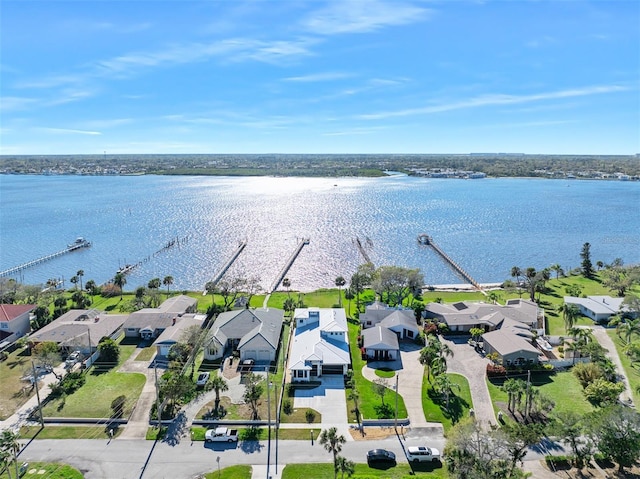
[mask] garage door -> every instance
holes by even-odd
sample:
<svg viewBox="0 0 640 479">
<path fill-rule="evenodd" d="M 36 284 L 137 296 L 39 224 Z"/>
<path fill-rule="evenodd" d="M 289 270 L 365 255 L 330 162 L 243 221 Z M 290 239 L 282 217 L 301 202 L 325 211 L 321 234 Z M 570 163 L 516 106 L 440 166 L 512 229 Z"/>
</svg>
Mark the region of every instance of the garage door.
<svg viewBox="0 0 640 479">
<path fill-rule="evenodd" d="M 242 358 L 243 360 L 250 359 L 256 360 L 257 358 L 257 354 L 256 350 L 245 350 Z"/>
<path fill-rule="evenodd" d="M 258 352 L 258 356 L 257 360 L 262 362 L 266 362 L 270 361 L 270 351 L 268 350 L 259 350 Z"/>
<path fill-rule="evenodd" d="M 323 365 L 322 369 L 322 373 L 323 375 L 328 374 L 338 374 L 342 375 L 343 373 L 343 366 L 341 365 Z"/>
</svg>

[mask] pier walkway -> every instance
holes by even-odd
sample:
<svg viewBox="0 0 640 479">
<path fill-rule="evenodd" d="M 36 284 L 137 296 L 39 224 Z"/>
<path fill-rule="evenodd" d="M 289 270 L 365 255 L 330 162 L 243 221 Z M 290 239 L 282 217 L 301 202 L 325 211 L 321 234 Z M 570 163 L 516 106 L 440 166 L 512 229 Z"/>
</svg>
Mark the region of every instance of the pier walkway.
<svg viewBox="0 0 640 479">
<path fill-rule="evenodd" d="M 451 258 L 435 243 L 431 237 L 426 234 L 420 234 L 417 239 L 420 245 L 430 246 L 444 259 L 447 264 L 463 278 L 477 289 L 480 291 L 483 291 L 481 285 L 475 281 L 471 275 L 465 271 L 462 267 Z"/>
<path fill-rule="evenodd" d="M 360 253 L 365 261 L 365 263 L 373 263 L 370 258 L 368 254 L 359 237 L 356 237 L 354 241 Z M 372 243 L 371 240 L 367 237 L 367 245 L 371 247 Z"/>
<path fill-rule="evenodd" d="M 0 272 L 0 277 L 10 276 L 30 267 L 50 260 L 68 253 L 87 247 L 91 246 L 90 242 L 80 238 L 75 242 L 69 245 L 63 250 L 39 258 L 22 264 L 17 266 Z"/>
<path fill-rule="evenodd" d="M 242 240 L 239 244 L 235 251 L 229 259 L 211 281 L 207 282 L 208 287 L 214 287 L 222 278 L 227 271 L 232 265 L 247 245 L 247 240 Z M 205 288 L 203 292 L 203 297 L 208 293 L 207 288 Z"/>
<path fill-rule="evenodd" d="M 301 240 L 287 262 L 278 275 L 267 292 L 269 294 L 274 292 L 278 287 L 284 278 L 288 271 L 295 261 L 302 250 L 304 246 L 309 244 L 310 240 L 309 238 L 302 238 Z"/>
</svg>

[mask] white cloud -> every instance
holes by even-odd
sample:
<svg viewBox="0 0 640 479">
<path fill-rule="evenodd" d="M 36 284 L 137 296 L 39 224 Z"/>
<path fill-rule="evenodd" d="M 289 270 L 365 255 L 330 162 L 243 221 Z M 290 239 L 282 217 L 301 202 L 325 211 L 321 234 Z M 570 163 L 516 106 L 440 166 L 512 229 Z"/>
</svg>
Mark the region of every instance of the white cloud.
<svg viewBox="0 0 640 479">
<path fill-rule="evenodd" d="M 96 135 L 102 135 L 102 133 L 97 131 L 82 130 L 61 128 L 45 127 L 34 128 L 39 131 L 52 133 L 57 134 L 75 134 L 95 136 Z"/>
<path fill-rule="evenodd" d="M 431 14 L 429 10 L 412 5 L 395 2 L 386 3 L 382 1 L 372 0 L 338 0 L 331 3 L 329 7 L 316 11 L 303 22 L 303 26 L 310 32 L 323 35 L 330 35 L 348 33 L 364 33 L 378 30 L 388 26 L 396 26 L 418 22 Z"/>
<path fill-rule="evenodd" d="M 417 108 L 413 108 L 401 110 L 359 115 L 359 118 L 372 120 L 443 112 L 464 109 L 476 108 L 488 106 L 518 104 L 577 97 L 619 92 L 629 90 L 625 87 L 616 85 L 608 85 L 606 86 L 596 86 L 526 95 L 514 95 L 500 94 L 484 95 L 455 102 Z"/>
<path fill-rule="evenodd" d="M 351 77 L 352 75 L 347 73 L 335 72 L 325 72 L 292 77 L 284 78 L 283 81 L 292 82 L 309 83 L 316 82 L 331 81 Z"/>
<path fill-rule="evenodd" d="M 6 97 L 4 96 L 0 98 L 0 111 L 5 112 L 26 109 L 38 101 L 34 98 L 20 97 Z"/>
</svg>

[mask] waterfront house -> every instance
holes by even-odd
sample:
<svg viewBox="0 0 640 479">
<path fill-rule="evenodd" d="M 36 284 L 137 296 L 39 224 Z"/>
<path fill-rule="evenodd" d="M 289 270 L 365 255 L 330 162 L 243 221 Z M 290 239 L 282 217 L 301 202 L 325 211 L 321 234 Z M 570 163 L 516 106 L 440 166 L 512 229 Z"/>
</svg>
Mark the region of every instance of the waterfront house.
<svg viewBox="0 0 640 479">
<path fill-rule="evenodd" d="M 47 325 L 29 336 L 29 341 L 32 347 L 41 342 L 56 342 L 60 348 L 70 352 L 78 350 L 87 356 L 95 351 L 101 339 L 105 337 L 116 339 L 121 333 L 122 326 L 127 318 L 127 315 L 114 315 L 96 310 L 82 310 L 72 309 Z"/>
<path fill-rule="evenodd" d="M 425 306 L 424 317 L 445 323 L 452 332 L 467 332 L 472 328 L 481 328 L 488 332 L 497 329 L 501 321 L 506 318 L 525 324 L 530 328 L 544 328 L 544 316 L 536 303 L 528 300 L 520 299 L 510 299 L 503 305 L 480 302 L 464 301 L 453 303 L 430 303 Z"/>
<path fill-rule="evenodd" d="M 244 308 L 237 310 L 224 312 L 219 315 L 211 328 L 208 338 L 204 346 L 204 359 L 209 360 L 215 360 L 220 358 L 237 350 L 241 361 L 252 360 L 257 364 L 267 364 L 275 360 L 281 334 L 284 311 L 276 308 L 267 308 L 249 309 Z"/>
<path fill-rule="evenodd" d="M 345 310 L 341 308 L 299 308 L 295 310 L 293 320 L 295 328 L 293 332 L 291 341 L 288 368 L 292 381 L 308 381 L 315 377 L 320 377 L 324 375 L 345 375 L 351 363 L 348 339 L 348 331 Z"/>
<path fill-rule="evenodd" d="M 369 360 L 393 360 L 398 359 L 400 354 L 398 338 L 397 334 L 391 330 L 380 325 L 377 325 L 362 331 L 363 351 L 364 356 Z"/>
<path fill-rule="evenodd" d="M 575 304 L 579 309 L 581 314 L 591 319 L 595 322 L 606 322 L 612 316 L 625 310 L 623 303 L 624 298 L 616 298 L 606 295 L 604 296 L 588 296 L 585 298 L 566 296 L 564 298 L 564 304 Z"/>
<path fill-rule="evenodd" d="M 522 366 L 526 365 L 537 364 L 543 356 L 542 352 L 532 344 L 533 333 L 523 324 L 509 319 L 505 319 L 498 329 L 482 334 L 483 348 L 486 354 L 496 353 L 502 365 L 506 367 L 511 366 Z"/>
<path fill-rule="evenodd" d="M 0 304 L 0 350 L 4 350 L 16 341 L 16 340 L 30 332 L 30 323 L 32 316 L 32 311 L 38 306 L 31 304 Z"/>
<path fill-rule="evenodd" d="M 386 328 L 397 334 L 398 339 L 413 339 L 417 337 L 419 333 L 419 328 L 412 309 L 392 307 L 377 301 L 367 306 L 364 313 L 360 315 L 360 320 L 363 330 L 378 325 Z"/>
<path fill-rule="evenodd" d="M 181 341 L 184 331 L 191 326 L 197 326 L 201 329 L 207 316 L 203 314 L 187 313 L 177 318 L 176 323 L 168 327 L 160 334 L 153 344 L 156 348 L 157 352 L 157 358 L 168 356 L 170 348 L 177 343 Z"/>
<path fill-rule="evenodd" d="M 125 322 L 123 328 L 127 337 L 140 337 L 143 339 L 151 339 L 156 338 L 168 327 L 176 324 L 176 320 L 183 314 L 196 312 L 197 308 L 197 300 L 191 297 L 184 295 L 179 295 L 166 300 L 157 308 L 144 308 L 138 311 L 131 313 Z"/>
</svg>

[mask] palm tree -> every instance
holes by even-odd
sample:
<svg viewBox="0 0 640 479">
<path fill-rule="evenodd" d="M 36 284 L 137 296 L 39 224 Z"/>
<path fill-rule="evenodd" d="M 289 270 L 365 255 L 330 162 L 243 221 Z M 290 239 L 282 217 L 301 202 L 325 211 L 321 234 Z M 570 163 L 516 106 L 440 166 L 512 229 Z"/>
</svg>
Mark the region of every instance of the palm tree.
<svg viewBox="0 0 640 479">
<path fill-rule="evenodd" d="M 77 289 L 77 284 L 79 281 L 79 280 L 78 276 L 73 276 L 70 278 L 70 282 L 74 284 L 74 289 Z"/>
<path fill-rule="evenodd" d="M 172 276 L 168 275 L 169 276 L 165 276 L 162 282 L 163 285 L 167 286 L 167 296 L 169 296 L 169 290 L 170 286 L 174 283 L 174 279 Z"/>
<path fill-rule="evenodd" d="M 514 409 L 515 403 L 515 399 L 516 395 L 522 386 L 516 381 L 519 381 L 515 379 L 511 378 L 505 381 L 500 389 L 508 394 L 508 403 L 507 408 L 512 414 Z"/>
<path fill-rule="evenodd" d="M 440 374 L 435 378 L 434 385 L 435 389 L 439 391 L 441 395 L 445 396 L 445 409 L 448 410 L 449 406 L 450 397 L 453 392 L 454 388 L 460 389 L 460 385 L 452 382 L 449 376 L 445 374 Z"/>
<path fill-rule="evenodd" d="M 80 287 L 81 291 L 83 289 L 82 278 L 84 275 L 84 269 L 83 271 L 82 269 L 77 271 L 76 275 L 79 279 L 80 283 Z"/>
<path fill-rule="evenodd" d="M 282 281 L 282 286 L 286 288 L 288 296 L 290 297 L 290 292 L 291 280 L 290 282 L 289 278 L 285 277 Z"/>
<path fill-rule="evenodd" d="M 556 275 L 556 279 L 558 279 L 560 274 L 564 274 L 562 267 L 558 263 L 551 265 L 549 269 L 552 271 L 554 271 Z"/>
<path fill-rule="evenodd" d="M 344 292 L 344 298 L 348 301 L 348 305 L 347 316 L 350 316 L 351 308 L 351 300 L 355 298 L 355 294 L 351 288 L 346 288 Z"/>
<path fill-rule="evenodd" d="M 126 280 L 126 276 L 119 272 L 117 272 L 113 280 L 114 284 L 121 289 L 121 300 L 123 296 L 123 288 L 127 281 Z"/>
<path fill-rule="evenodd" d="M 491 291 L 487 294 L 487 298 L 494 304 L 496 304 L 499 299 L 501 299 L 501 294 L 496 291 Z"/>
<path fill-rule="evenodd" d="M 521 268 L 517 266 L 513 266 L 511 269 L 511 273 L 510 273 L 512 277 L 516 278 L 518 285 L 520 284 L 520 276 L 522 276 L 522 270 Z"/>
<path fill-rule="evenodd" d="M 333 457 L 334 469 L 334 479 L 337 479 L 337 473 L 338 469 L 337 458 L 342 449 L 342 445 L 346 443 L 346 438 L 342 435 L 338 435 L 336 427 L 332 427 L 327 430 L 323 430 L 320 436 L 320 443 L 328 452 L 332 453 Z"/>
<path fill-rule="evenodd" d="M 344 479 L 346 472 L 347 477 L 351 477 L 355 472 L 355 463 L 349 460 L 342 456 L 337 456 L 336 470 L 342 472 L 341 478 Z"/>
<path fill-rule="evenodd" d="M 152 278 L 148 283 L 148 288 L 151 289 L 155 290 L 159 289 L 161 282 L 159 278 Z"/>
<path fill-rule="evenodd" d="M 360 397 L 358 392 L 355 386 L 352 386 L 351 390 L 348 395 L 346 399 L 353 401 L 354 405 L 354 411 L 358 425 L 358 426 L 360 430 L 360 415 L 358 403 Z"/>
<path fill-rule="evenodd" d="M 218 411 L 220 399 L 220 392 L 226 392 L 229 388 L 227 382 L 224 377 L 219 374 L 216 374 L 209 383 L 210 387 L 215 391 L 215 408 L 216 412 Z"/>
<path fill-rule="evenodd" d="M 97 286 L 94 280 L 90 279 L 85 285 L 87 291 L 93 300 L 93 298 L 96 294 Z"/>
<path fill-rule="evenodd" d="M 619 323 L 616 328 L 616 332 L 619 337 L 623 338 L 626 343 L 630 342 L 634 333 L 640 335 L 640 317 L 635 319 L 627 319 L 623 322 Z"/>
<path fill-rule="evenodd" d="M 565 325 L 565 330 L 568 331 L 573 328 L 577 319 L 580 315 L 580 312 L 578 308 L 575 304 L 568 303 L 564 303 L 559 306 L 559 310 L 562 314 Z"/>
<path fill-rule="evenodd" d="M 338 276 L 335 280 L 335 284 L 338 288 L 339 290 L 338 297 L 339 295 L 339 300 L 338 304 L 341 309 L 342 305 L 342 301 L 341 288 L 346 284 L 346 280 L 342 276 Z"/>
<path fill-rule="evenodd" d="M 15 468 L 16 479 L 19 478 L 19 473 L 17 455 L 20 450 L 20 444 L 18 440 L 19 437 L 17 433 L 9 429 L 4 429 L 0 435 L 0 451 L 2 452 L 3 460 L 7 465 L 7 471 L 9 471 L 8 467 L 10 466 L 11 462 L 14 462 Z"/>
</svg>

